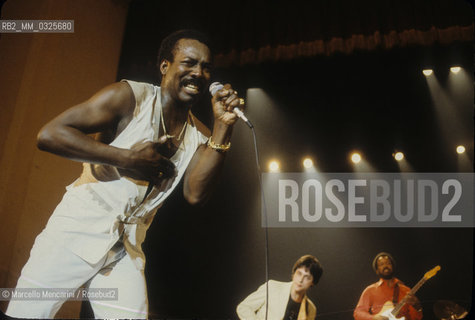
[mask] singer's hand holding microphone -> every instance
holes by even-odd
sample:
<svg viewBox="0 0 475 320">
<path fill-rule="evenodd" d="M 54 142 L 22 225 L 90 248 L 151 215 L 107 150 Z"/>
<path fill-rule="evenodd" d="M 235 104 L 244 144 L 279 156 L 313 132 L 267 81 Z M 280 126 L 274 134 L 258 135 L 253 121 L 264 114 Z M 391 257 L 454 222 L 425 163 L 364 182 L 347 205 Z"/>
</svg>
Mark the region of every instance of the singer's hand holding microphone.
<svg viewBox="0 0 475 320">
<path fill-rule="evenodd" d="M 236 122 L 238 117 L 245 121 L 248 126 L 252 129 L 252 125 L 243 113 L 241 109 L 244 108 L 244 99 L 238 97 L 237 92 L 232 88 L 230 84 L 223 85 L 218 82 L 214 82 L 210 85 L 209 89 L 212 96 L 212 101 L 215 117 L 217 119 L 221 120 L 226 124 L 231 125 Z"/>
</svg>

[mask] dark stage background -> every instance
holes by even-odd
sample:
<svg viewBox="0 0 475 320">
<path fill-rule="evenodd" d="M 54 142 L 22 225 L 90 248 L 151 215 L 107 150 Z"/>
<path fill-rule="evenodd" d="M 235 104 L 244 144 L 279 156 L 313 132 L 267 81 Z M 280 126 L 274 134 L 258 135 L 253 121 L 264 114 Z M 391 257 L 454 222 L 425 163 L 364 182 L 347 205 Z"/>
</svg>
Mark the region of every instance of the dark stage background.
<svg viewBox="0 0 475 320">
<path fill-rule="evenodd" d="M 247 100 L 247 114 L 256 127 L 262 169 L 266 170 L 268 159 L 279 158 L 283 172 L 300 172 L 303 156 L 313 156 L 319 170 L 325 172 L 353 172 L 347 154 L 357 148 L 376 172 L 399 172 L 399 167 L 391 156 L 395 149 L 403 150 L 414 172 L 473 172 L 473 10 L 466 0 L 390 0 L 246 1 L 234 2 L 213 1 L 65 0 L 0 0 L 2 19 L 74 19 L 76 30 L 70 34 L 0 34 L 0 97 L 2 114 L 0 118 L 0 236 L 0 286 L 14 287 L 34 240 L 63 194 L 64 186 L 74 181 L 81 169 L 81 164 L 36 150 L 36 135 L 41 126 L 65 109 L 84 100 L 116 77 L 156 83 L 156 52 L 163 37 L 176 29 L 195 28 L 208 32 L 215 41 L 216 80 L 231 83 Z M 146 271 L 152 319 L 236 319 L 235 306 L 265 281 L 265 253 L 264 230 L 261 226 L 261 201 L 251 131 L 241 122 L 236 124 L 230 150 L 221 179 L 210 202 L 200 209 L 186 205 L 181 191 L 176 191 L 161 209 L 150 229 L 144 247 L 148 259 Z M 325 269 L 320 283 L 308 294 L 318 307 L 318 319 L 352 320 L 352 312 L 363 289 L 377 279 L 371 268 L 371 260 L 380 251 L 392 252 L 398 263 L 396 275 L 411 287 L 430 269 L 439 264 L 443 269 L 417 293 L 424 307 L 424 319 L 435 319 L 432 309 L 434 302 L 441 299 L 454 301 L 468 309 L 471 305 L 473 276 L 473 229 L 320 228 L 292 229 L 269 229 L 269 278 L 289 282 L 291 267 L 297 258 L 306 253 L 318 256 Z M 56 317 L 76 317 L 79 313 L 79 303 L 67 303 Z M 212 121 L 208 103 L 192 111 L 210 125 Z M 468 149 L 463 157 L 457 156 L 453 150 L 460 143 Z M 454 76 L 447 70 L 454 65 L 462 66 L 461 72 Z M 421 72 L 426 67 L 433 68 L 434 74 L 426 79 Z M 6 307 L 6 302 L 0 302 L 2 312 Z"/>
<path fill-rule="evenodd" d="M 155 57 L 160 40 L 171 31 L 183 28 L 196 28 L 209 33 L 216 42 L 217 60 L 216 79 L 230 83 L 242 94 L 248 92 L 247 114 L 256 127 L 262 168 L 270 158 L 280 158 L 283 172 L 299 172 L 301 159 L 307 155 L 315 156 L 319 170 L 326 172 L 352 172 L 347 156 L 352 149 L 359 149 L 377 172 L 396 172 L 400 170 L 391 156 L 395 149 L 402 149 L 415 172 L 472 171 L 472 164 L 461 168 L 453 148 L 463 143 L 473 164 L 473 17 L 471 8 L 466 1 L 326 1 L 310 2 L 298 1 L 274 2 L 248 1 L 233 3 L 189 1 L 171 2 L 131 1 L 123 45 L 118 78 L 156 82 Z M 181 194 L 177 191 L 159 212 L 149 231 L 145 245 L 151 317 L 159 318 L 235 319 L 235 306 L 265 280 L 264 231 L 261 227 L 259 189 L 251 133 L 243 123 L 237 123 L 223 174 L 212 199 L 204 208 L 192 208 L 186 205 Z M 377 279 L 371 268 L 372 258 L 380 251 L 392 252 L 397 261 L 397 275 L 410 287 L 427 271 L 439 263 L 443 269 L 417 293 L 424 307 L 424 319 L 435 319 L 431 307 L 438 299 L 451 300 L 467 308 L 471 306 L 472 286 L 473 229 L 405 229 L 391 228 L 331 229 L 313 228 L 309 229 L 269 229 L 269 278 L 290 281 L 291 266 L 299 256 L 309 253 L 318 257 L 325 268 L 320 284 L 308 294 L 318 307 L 318 319 L 349 319 L 363 289 Z M 424 67 L 433 67 L 440 91 L 431 95 L 429 84 L 421 72 Z M 448 68 L 455 64 L 461 66 L 466 81 L 458 83 L 453 91 Z M 193 111 L 211 124 L 209 105 Z M 306 44 L 309 51 L 295 49 Z"/>
</svg>

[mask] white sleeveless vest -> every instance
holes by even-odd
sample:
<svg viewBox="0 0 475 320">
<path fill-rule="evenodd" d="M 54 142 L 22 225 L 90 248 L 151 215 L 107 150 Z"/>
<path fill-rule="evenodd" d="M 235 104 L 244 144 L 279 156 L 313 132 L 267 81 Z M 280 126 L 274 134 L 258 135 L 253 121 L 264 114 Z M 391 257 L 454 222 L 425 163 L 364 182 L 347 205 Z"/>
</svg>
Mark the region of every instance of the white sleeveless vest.
<svg viewBox="0 0 475 320">
<path fill-rule="evenodd" d="M 80 178 L 66 188 L 66 193 L 50 218 L 44 232 L 57 239 L 63 245 L 90 263 L 95 263 L 102 258 L 121 236 L 127 251 L 132 257 L 140 270 L 144 267 L 145 258 L 141 248 L 141 244 L 157 210 L 176 187 L 183 176 L 190 161 L 199 145 L 206 143 L 207 137 L 197 130 L 193 123 L 189 122 L 186 127 L 184 136 L 181 144 L 177 151 L 170 160 L 175 164 L 178 174 L 175 178 L 167 179 L 158 187 L 154 187 L 146 199 L 142 202 L 146 184 L 141 185 L 125 177 L 121 177 L 114 168 L 110 167 L 109 174 L 105 179 L 92 174 L 93 168 L 86 162 Z M 132 89 L 136 100 L 136 105 L 132 119 L 125 129 L 109 144 L 112 146 L 127 149 L 140 142 L 157 141 L 160 122 L 160 88 L 154 85 L 126 80 Z"/>
</svg>

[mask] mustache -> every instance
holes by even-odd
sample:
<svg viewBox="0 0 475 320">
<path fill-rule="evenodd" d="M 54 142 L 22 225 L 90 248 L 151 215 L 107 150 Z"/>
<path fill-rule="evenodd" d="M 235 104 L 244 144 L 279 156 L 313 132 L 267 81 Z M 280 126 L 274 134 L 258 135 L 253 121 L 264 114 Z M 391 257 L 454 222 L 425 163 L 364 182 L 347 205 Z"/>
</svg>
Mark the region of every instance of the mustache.
<svg viewBox="0 0 475 320">
<path fill-rule="evenodd" d="M 181 84 L 185 86 L 189 84 L 191 84 L 200 88 L 201 90 L 204 85 L 204 82 L 202 80 L 193 78 L 186 78 L 181 81 Z"/>
</svg>

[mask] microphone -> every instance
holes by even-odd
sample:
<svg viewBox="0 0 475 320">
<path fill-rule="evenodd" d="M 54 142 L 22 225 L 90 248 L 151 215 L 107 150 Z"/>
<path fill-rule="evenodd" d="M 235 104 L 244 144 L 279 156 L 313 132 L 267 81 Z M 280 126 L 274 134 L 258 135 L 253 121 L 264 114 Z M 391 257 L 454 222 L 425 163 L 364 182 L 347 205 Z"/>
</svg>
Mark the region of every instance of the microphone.
<svg viewBox="0 0 475 320">
<path fill-rule="evenodd" d="M 234 113 L 240 118 L 252 129 L 253 127 L 252 123 L 250 122 L 244 114 L 239 108 L 235 107 L 233 110 Z M 219 82 L 214 82 L 210 84 L 209 90 L 212 96 L 214 96 L 215 95 L 217 91 L 218 91 L 225 87 Z"/>
</svg>

